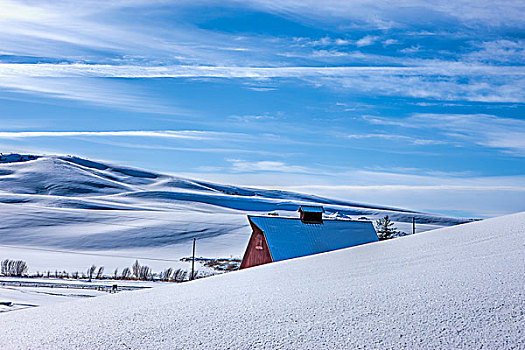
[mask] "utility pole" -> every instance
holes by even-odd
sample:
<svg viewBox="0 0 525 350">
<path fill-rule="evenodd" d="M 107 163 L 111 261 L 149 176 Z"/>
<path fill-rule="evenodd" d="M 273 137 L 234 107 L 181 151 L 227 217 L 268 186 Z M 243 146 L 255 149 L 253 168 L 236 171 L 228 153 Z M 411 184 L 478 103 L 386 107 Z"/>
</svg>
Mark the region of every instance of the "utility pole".
<svg viewBox="0 0 525 350">
<path fill-rule="evenodd" d="M 415 234 L 416 233 L 415 224 L 415 217 L 412 217 L 412 234 Z"/>
<path fill-rule="evenodd" d="M 194 278 L 194 271 L 195 255 L 195 250 L 196 240 L 197 239 L 193 238 L 193 249 L 192 262 L 192 266 L 191 271 L 190 280 L 193 280 Z"/>
</svg>

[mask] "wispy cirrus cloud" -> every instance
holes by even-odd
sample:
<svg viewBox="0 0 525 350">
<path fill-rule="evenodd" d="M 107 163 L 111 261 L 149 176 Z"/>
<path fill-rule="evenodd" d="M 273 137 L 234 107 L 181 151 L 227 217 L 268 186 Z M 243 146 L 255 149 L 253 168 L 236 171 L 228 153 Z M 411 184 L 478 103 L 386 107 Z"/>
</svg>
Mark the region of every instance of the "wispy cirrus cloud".
<svg viewBox="0 0 525 350">
<path fill-rule="evenodd" d="M 475 75 L 514 75 L 525 76 L 525 69 L 520 66 L 497 66 L 465 64 L 459 62 L 427 61 L 420 61 L 420 65 L 414 66 L 340 66 L 324 67 L 302 66 L 257 67 L 249 66 L 208 66 L 186 65 L 164 66 L 140 66 L 96 64 L 57 64 L 39 63 L 35 64 L 13 63 L 6 63 L 0 64 L 0 77 L 26 76 L 33 77 L 101 77 L 124 78 L 176 78 L 199 77 L 234 78 L 276 78 L 329 77 L 368 76 L 372 74 L 385 76 L 392 75 L 425 76 L 441 75 L 446 76 Z"/>
<path fill-rule="evenodd" d="M 230 119 L 246 123 L 251 122 L 266 121 L 275 120 L 278 118 L 277 117 L 273 115 L 268 115 L 264 114 L 266 115 L 233 115 L 228 118 Z"/>
<path fill-rule="evenodd" d="M 487 40 L 475 44 L 476 50 L 463 55 L 462 60 L 474 62 L 492 62 L 508 64 L 515 64 L 522 65 L 525 60 L 525 40 L 515 40 L 502 39 L 498 40 Z"/>
<path fill-rule="evenodd" d="M 185 147 L 167 144 L 160 144 L 144 141 L 146 142 L 131 142 L 119 141 L 118 139 L 110 137 L 105 137 L 103 138 L 89 138 L 88 141 L 99 144 L 113 146 L 122 149 L 134 149 L 160 151 L 169 151 L 180 152 L 184 154 L 189 152 L 194 153 L 217 154 L 224 154 L 230 156 L 234 154 L 251 155 L 256 155 L 268 157 L 287 157 L 291 154 L 280 152 L 271 152 L 262 150 L 245 148 L 223 147 L 216 146 L 210 147 L 207 145 L 198 144 L 191 147 Z M 221 141 L 217 139 L 191 139 L 183 138 L 184 141 Z M 219 167 L 214 167 L 215 170 L 223 170 Z M 202 168 L 203 172 L 206 168 Z M 210 171 L 209 167 L 206 171 Z"/>
<path fill-rule="evenodd" d="M 377 1 L 367 0 L 346 1 L 342 0 L 329 0 L 321 2 L 310 0 L 292 0 L 276 2 L 268 0 L 253 0 L 250 4 L 269 11 L 290 16 L 301 16 L 310 21 L 325 21 L 330 20 L 335 22 L 351 20 L 366 24 L 373 28 L 380 29 L 387 29 L 405 27 L 410 24 L 416 25 L 428 22 L 429 18 L 437 22 L 456 23 L 494 27 L 511 25 L 520 27 L 524 26 L 522 19 L 524 8 L 522 1 L 512 0 L 498 3 L 488 0 L 481 0 L 474 3 L 468 0 L 462 0 L 451 2 L 446 0 L 426 1 L 410 0 L 395 4 L 386 0 Z"/>
<path fill-rule="evenodd" d="M 244 134 L 213 131 L 187 130 L 165 130 L 159 131 L 137 130 L 130 130 L 128 131 L 30 131 L 8 132 L 0 132 L 0 138 L 26 138 L 49 137 L 74 137 L 83 136 L 106 137 L 136 137 L 159 138 L 174 139 L 197 140 L 204 140 L 221 139 L 228 136 L 231 139 L 249 136 Z"/>
<path fill-rule="evenodd" d="M 404 135 L 394 134 L 372 133 L 366 134 L 352 134 L 346 135 L 347 138 L 352 139 L 379 139 L 393 141 L 399 141 L 416 145 L 439 145 L 448 144 L 451 142 L 441 140 L 427 139 L 408 136 Z"/>
<path fill-rule="evenodd" d="M 417 113 L 405 118 L 389 118 L 370 116 L 363 116 L 364 120 L 376 125 L 383 125 L 396 126 L 411 129 L 418 129 L 437 130 L 443 135 L 456 142 L 460 142 L 474 144 L 481 146 L 499 149 L 507 153 L 518 156 L 525 156 L 525 121 L 520 119 L 506 118 L 484 114 L 446 114 Z"/>
<path fill-rule="evenodd" d="M 130 111 L 157 114 L 175 114 L 188 116 L 190 112 L 186 109 L 174 104 L 173 102 L 160 99 L 126 82 L 92 77 L 85 78 L 77 77 L 42 77 L 13 73 L 5 76 L 0 73 L 0 86 L 2 90 L 0 97 L 9 99 L 11 94 L 18 94 L 17 99 L 23 99 L 24 95 L 32 95 L 59 100 L 66 100 L 80 101 L 84 103 L 103 107 L 107 107 Z M 25 98 L 30 101 L 34 101 L 34 98 Z"/>
<path fill-rule="evenodd" d="M 131 10 L 152 9 L 169 5 L 162 1 L 93 1 L 75 4 L 65 1 L 19 1 L 3 0 L 0 18 L 0 38 L 4 50 L 14 55 L 37 56 L 65 60 L 110 61 L 114 59 L 122 59 L 125 55 L 127 60 L 161 57 L 174 60 L 180 59 L 196 62 L 214 50 L 214 58 L 218 61 L 231 55 L 214 48 L 232 48 L 237 52 L 244 49 L 229 36 L 202 30 L 194 26 L 190 30 L 184 25 L 167 29 L 161 24 L 136 21 L 130 24 L 129 19 L 134 18 Z M 169 6 L 177 8 L 188 4 L 183 1 Z M 220 38 L 221 45 L 216 44 Z"/>
<path fill-rule="evenodd" d="M 103 94 L 99 93 L 94 97 L 89 96 L 89 90 L 81 89 L 53 89 L 38 79 L 49 78 L 177 78 L 181 79 L 188 78 L 263 79 L 299 79 L 309 83 L 336 88 L 353 89 L 362 93 L 373 92 L 377 94 L 431 99 L 491 102 L 525 102 L 525 68 L 518 66 L 491 66 L 441 62 L 423 62 L 418 66 L 408 66 L 402 67 L 390 66 L 314 67 L 280 67 L 196 66 L 147 66 L 68 64 L 0 64 L 0 86 L 22 90 L 46 93 L 72 98 L 93 100 L 100 96 L 100 102 L 104 102 Z M 24 78 L 28 79 L 34 84 L 21 84 Z M 61 80 L 58 84 L 65 82 Z"/>
<path fill-rule="evenodd" d="M 167 103 L 144 95 L 123 83 L 125 90 L 114 88 L 110 94 L 101 79 L 95 83 L 85 78 L 176 78 L 265 79 L 301 79 L 300 83 L 354 90 L 362 93 L 430 99 L 490 102 L 524 102 L 524 71 L 519 59 L 523 56 L 523 42 L 508 40 L 483 41 L 473 44 L 477 49 L 454 60 L 411 60 L 393 55 L 380 55 L 339 49 L 355 45 L 364 49 L 385 36 L 373 34 L 323 36 L 319 38 L 280 38 L 250 34 L 233 35 L 217 30 L 205 30 L 190 21 L 171 22 L 168 29 L 162 24 L 144 20 L 132 21 L 142 9 L 159 9 L 175 15 L 182 9 L 203 4 L 187 1 L 168 3 L 161 1 L 92 1 L 74 5 L 66 1 L 48 1 L 34 2 L 4 0 L 0 18 L 0 40 L 7 55 L 34 57 L 36 62 L 70 62 L 66 64 L 8 64 L 0 66 L 0 86 L 15 91 L 62 99 L 70 99 L 137 111 L 154 111 L 162 113 L 184 112 Z M 487 26 L 511 25 L 520 27 L 523 9 L 519 2 L 510 1 L 496 6 L 484 0 L 474 6 L 469 1 L 460 1 L 453 4 L 444 1 L 432 2 L 409 1 L 401 7 L 362 0 L 350 4 L 343 1 L 331 0 L 321 5 L 312 1 L 301 2 L 290 0 L 276 4 L 265 0 L 243 3 L 243 8 L 270 13 L 315 26 L 317 20 L 325 24 L 337 19 L 350 20 L 357 28 L 365 23 L 383 28 L 387 25 L 405 30 L 422 25 L 418 14 L 423 13 L 437 19 L 462 27 L 480 20 Z M 512 62 L 516 67 L 502 67 L 480 64 L 479 62 Z M 350 64 L 367 65 L 372 62 L 378 67 L 345 67 Z M 346 65 L 324 67 L 319 62 L 331 65 L 333 61 Z M 385 46 L 394 43 L 397 39 L 383 40 Z M 259 91 L 269 91 L 276 87 L 264 88 L 252 87 Z M 330 46 L 311 51 L 312 46 Z M 73 83 L 63 78 L 79 78 Z M 228 2 L 232 7 L 239 4 L 235 1 Z"/>
<path fill-rule="evenodd" d="M 246 172 L 250 173 L 257 172 L 263 172 L 286 173 L 311 173 L 312 169 L 303 166 L 295 165 L 288 164 L 280 161 L 269 160 L 259 161 L 250 161 L 239 159 L 227 159 L 232 164 L 231 171 L 236 172 Z"/>
</svg>

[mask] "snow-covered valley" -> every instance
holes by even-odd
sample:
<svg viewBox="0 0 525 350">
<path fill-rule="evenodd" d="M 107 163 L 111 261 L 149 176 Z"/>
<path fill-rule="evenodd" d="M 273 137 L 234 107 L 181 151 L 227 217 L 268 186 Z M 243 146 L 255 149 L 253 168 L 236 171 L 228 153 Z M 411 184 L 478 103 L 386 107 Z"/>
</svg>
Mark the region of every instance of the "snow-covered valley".
<svg viewBox="0 0 525 350">
<path fill-rule="evenodd" d="M 56 270 L 83 271 L 91 265 L 105 266 L 107 272 L 128 267 L 137 259 L 158 271 L 168 267 L 189 267 L 179 259 L 191 255 L 191 240 L 197 237 L 197 255 L 207 257 L 242 257 L 251 231 L 245 215 L 276 212 L 282 215 L 297 215 L 296 211 L 301 203 L 324 205 L 328 216 L 374 219 L 388 214 L 402 231 L 411 232 L 412 216 L 417 220 L 417 232 L 463 223 L 467 220 L 422 213 L 414 211 L 333 200 L 310 195 L 281 191 L 223 185 L 193 180 L 68 156 L 4 155 L 0 161 L 0 259 L 24 259 L 28 264 L 30 272 Z"/>
</svg>

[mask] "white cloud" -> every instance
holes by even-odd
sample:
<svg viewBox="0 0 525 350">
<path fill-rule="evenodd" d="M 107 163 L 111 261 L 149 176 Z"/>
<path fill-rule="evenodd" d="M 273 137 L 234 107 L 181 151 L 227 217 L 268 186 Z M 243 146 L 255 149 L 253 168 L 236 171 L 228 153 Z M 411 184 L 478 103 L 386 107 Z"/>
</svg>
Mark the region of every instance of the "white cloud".
<svg viewBox="0 0 525 350">
<path fill-rule="evenodd" d="M 148 95 L 125 81 L 118 81 L 93 77 L 89 78 L 77 77 L 63 77 L 59 78 L 51 76 L 43 77 L 35 77 L 23 74 L 17 74 L 16 70 L 8 75 L 4 75 L 0 72 L 0 88 L 2 88 L 2 97 L 14 92 L 18 93 L 35 95 L 62 100 L 75 100 L 95 105 L 107 106 L 124 110 L 158 114 L 168 114 L 189 115 L 188 111 L 173 104 Z M 3 69 L 0 63 L 0 71 Z"/>
<path fill-rule="evenodd" d="M 309 42 L 309 45 L 317 46 L 318 45 L 324 46 L 332 44 L 332 39 L 329 37 L 323 37 L 321 39 Z"/>
<path fill-rule="evenodd" d="M 277 90 L 277 88 L 267 87 L 255 87 L 251 86 L 247 88 L 254 91 L 262 92 L 275 91 Z"/>
<path fill-rule="evenodd" d="M 15 63 L 0 63 L 0 78 L 6 78 L 23 76 L 36 77 L 109 77 L 132 78 L 155 78 L 170 77 L 174 78 L 197 77 L 240 78 L 309 77 L 309 76 L 328 77 L 367 76 L 371 74 L 386 76 L 394 75 L 413 76 L 425 76 L 440 75 L 452 77 L 462 75 L 512 75 L 525 76 L 525 69 L 518 66 L 492 66 L 480 64 L 476 65 L 436 61 L 419 61 L 420 65 L 406 66 L 338 66 L 324 67 L 302 66 L 261 67 L 241 66 L 190 66 L 186 65 L 166 66 L 148 66 L 89 64 L 55 64 L 39 63 L 35 64 Z"/>
<path fill-rule="evenodd" d="M 503 26 L 516 26 L 520 28 L 524 28 L 523 17 L 524 8 L 520 0 L 512 0 L 496 3 L 490 0 L 481 0 L 474 2 L 467 0 L 459 0 L 455 1 L 439 0 L 430 1 L 410 0 L 395 3 L 385 0 L 326 0 L 321 2 L 313 0 L 290 0 L 277 2 L 269 0 L 252 0 L 249 5 L 258 7 L 266 11 L 272 12 L 291 17 L 301 16 L 310 21 L 336 21 L 344 23 L 352 20 L 367 23 L 374 28 L 380 29 L 401 28 L 411 24 L 420 24 L 427 21 L 429 17 L 438 20 L 450 20 L 451 18 L 460 23 L 471 26 L 482 25 L 486 27 Z"/>
<path fill-rule="evenodd" d="M 139 109 L 146 105 L 145 111 L 161 112 L 182 112 L 161 102 L 148 101 L 137 92 L 119 93 L 118 89 L 104 86 L 118 84 L 113 81 L 90 80 L 85 78 L 213 78 L 246 79 L 257 81 L 262 79 L 285 78 L 301 79 L 316 86 L 326 86 L 336 89 L 355 90 L 361 93 L 372 92 L 381 95 L 392 95 L 431 99 L 479 101 L 484 102 L 525 102 L 525 68 L 517 66 L 494 66 L 434 61 L 414 60 L 418 65 L 401 67 L 389 66 L 311 67 L 300 66 L 292 67 L 187 66 L 150 66 L 67 64 L 0 64 L 0 87 L 61 98 L 77 99 L 94 103 L 113 105 L 120 108 Z M 81 78 L 85 80 L 60 79 L 58 78 Z"/>
<path fill-rule="evenodd" d="M 172 130 L 154 131 L 138 130 L 136 131 L 31 131 L 9 132 L 0 132 L 0 138 L 9 138 L 13 139 L 22 138 L 51 137 L 71 137 L 86 136 L 137 137 L 163 138 L 174 139 L 203 140 L 220 139 L 227 137 L 234 137 L 243 136 L 243 134 L 228 133 L 224 132 L 187 130 L 180 130 L 176 131 Z"/>
<path fill-rule="evenodd" d="M 325 58 L 328 57 L 345 57 L 349 56 L 349 53 L 335 50 L 314 50 L 312 56 L 315 57 L 321 57 Z"/>
<path fill-rule="evenodd" d="M 475 45 L 479 49 L 463 55 L 462 59 L 466 61 L 481 62 L 493 62 L 510 64 L 509 63 L 520 65 L 525 61 L 525 40 L 510 40 L 502 39 L 504 40 L 484 41 Z"/>
<path fill-rule="evenodd" d="M 247 122 L 264 121 L 273 120 L 278 119 L 274 116 L 272 115 L 268 115 L 264 114 L 266 115 L 233 115 L 228 118 L 243 122 Z"/>
<path fill-rule="evenodd" d="M 348 40 L 338 38 L 338 39 L 335 40 L 335 44 L 338 45 L 342 46 L 343 45 L 349 45 L 351 42 Z"/>
<path fill-rule="evenodd" d="M 453 115 L 431 114 L 415 114 L 411 119 L 416 123 L 438 128 L 455 133 L 456 137 L 468 140 L 482 146 L 500 149 L 512 154 L 525 157 L 525 121 L 517 119 L 503 118 L 490 115 L 479 114 L 473 115 Z"/>
<path fill-rule="evenodd" d="M 367 134 L 351 134 L 345 136 L 351 139 L 382 139 L 389 140 L 400 141 L 408 143 L 415 145 L 436 145 L 447 144 L 451 142 L 440 140 L 426 139 L 413 137 L 404 135 L 392 134 L 372 133 Z"/>
<path fill-rule="evenodd" d="M 194 64 L 205 64 L 210 61 L 216 64 L 237 64 L 244 55 L 257 57 L 261 41 L 254 42 L 215 31 L 204 30 L 188 22 L 173 21 L 168 29 L 163 22 L 158 23 L 145 15 L 143 20 L 135 20 L 144 9 L 153 10 L 163 7 L 163 11 L 172 11 L 175 16 L 182 7 L 196 4 L 185 0 L 170 3 L 160 0 L 101 1 L 73 2 L 59 0 L 25 1 L 2 0 L 0 14 L 0 40 L 3 50 L 13 55 L 33 57 L 64 61 L 111 62 L 117 61 L 128 62 L 182 62 Z"/>
<path fill-rule="evenodd" d="M 525 76 L 523 76 L 523 68 L 516 67 L 516 75 L 504 73 L 500 75 L 490 73 L 486 74 L 472 70 L 471 74 L 466 73 L 462 75 L 451 67 L 450 71 L 442 75 L 433 75 L 429 74 L 433 69 L 426 71 L 422 69 L 420 75 L 404 74 L 383 74 L 379 73 L 366 75 L 329 76 L 309 79 L 313 84 L 327 86 L 337 89 L 355 91 L 359 93 L 372 93 L 376 95 L 398 96 L 449 101 L 504 102 L 516 102 L 523 103 L 525 99 Z M 459 75 L 454 76 L 455 72 Z"/>
<path fill-rule="evenodd" d="M 356 41 L 356 46 L 361 47 L 368 46 L 374 44 L 377 39 L 380 37 L 367 35 L 367 36 L 364 37 Z"/>
<path fill-rule="evenodd" d="M 400 50 L 400 52 L 407 53 L 415 53 L 420 51 L 421 47 L 420 45 L 414 45 L 416 46 L 411 46 L 411 47 Z"/>
<path fill-rule="evenodd" d="M 369 116 L 364 116 L 363 119 L 373 124 L 380 125 L 388 125 L 397 126 L 410 129 L 426 129 L 435 131 L 438 130 L 444 135 L 459 142 L 475 144 L 486 147 L 496 148 L 513 155 L 518 156 L 525 156 L 525 121 L 518 119 L 505 118 L 492 115 L 480 114 L 428 114 L 418 113 L 406 118 L 388 118 Z"/>
<path fill-rule="evenodd" d="M 194 78 L 203 79 L 213 78 L 236 79 L 251 79 L 255 80 L 280 78 L 297 79 L 308 85 L 361 94 L 373 94 L 379 96 L 399 96 L 431 100 L 500 103 L 523 103 L 525 99 L 525 77 L 521 75 L 518 69 L 515 75 L 497 75 L 465 77 L 459 76 L 455 77 L 416 75 L 407 70 L 402 75 L 402 69 L 388 73 L 387 70 L 361 69 L 343 71 L 316 69 L 294 70 L 286 69 L 253 70 L 233 69 L 232 71 L 196 72 L 180 74 L 163 74 L 164 78 Z M 74 99 L 97 105 L 105 105 L 116 108 L 149 113 L 163 113 L 183 115 L 191 115 L 188 111 L 176 106 L 170 101 L 159 100 L 155 97 L 148 97 L 129 85 L 123 90 L 109 89 L 102 81 L 95 84 L 86 80 L 73 81 L 60 78 L 49 78 L 35 79 L 22 77 L 13 84 L 14 79 L 7 80 L 0 77 L 0 86 L 6 91 L 20 92 L 61 99 Z M 209 76 L 206 78 L 200 78 L 199 74 Z M 85 89 L 86 85 L 91 85 L 92 89 Z M 23 80 L 30 84 L 20 84 Z"/>
<path fill-rule="evenodd" d="M 250 173 L 257 172 L 266 172 L 289 173 L 310 173 L 311 169 L 302 166 L 292 165 L 287 164 L 283 162 L 277 161 L 247 161 L 239 159 L 229 159 L 228 161 L 232 163 L 232 172 L 246 172 Z"/>
<path fill-rule="evenodd" d="M 256 150 L 245 148 L 237 148 L 211 147 L 199 143 L 193 147 L 187 147 L 173 146 L 169 144 L 156 144 L 150 140 L 145 140 L 148 142 L 137 142 L 133 140 L 135 142 L 127 142 L 117 141 L 116 138 L 110 137 L 102 137 L 100 138 L 95 138 L 83 139 L 94 143 L 124 148 L 147 150 L 159 150 L 176 151 L 185 153 L 190 152 L 213 154 L 214 153 L 221 153 L 229 155 L 236 154 L 243 154 L 258 155 L 268 157 L 285 157 L 290 155 L 287 153 L 278 153 L 261 150 Z M 211 141 L 222 141 L 231 137 L 226 135 L 221 138 L 214 139 Z M 192 140 L 201 141 L 205 140 L 210 141 L 210 139 L 189 139 L 185 138 L 180 140 Z M 222 167 L 214 167 L 218 170 L 224 170 Z M 57 152 L 46 152 L 50 154 Z M 173 137 L 170 139 L 178 139 Z"/>
<path fill-rule="evenodd" d="M 400 58 L 343 51 L 343 46 L 352 42 L 348 39 L 324 37 L 315 42 L 308 38 L 296 38 L 293 50 L 280 38 L 230 35 L 216 31 L 203 30 L 189 23 L 172 23 L 168 30 L 160 24 L 139 21 L 131 23 L 126 19 L 129 13 L 159 6 L 174 13 L 183 6 L 195 6 L 195 2 L 185 1 L 172 2 L 136 0 L 130 1 L 91 1 L 74 4 L 66 1 L 18 1 L 4 0 L 0 14 L 0 39 L 3 51 L 15 55 L 46 58 L 52 61 L 79 62 L 96 62 L 105 64 L 16 64 L 0 66 L 0 87 L 57 98 L 78 100 L 133 110 L 167 113 L 178 112 L 173 106 L 141 96 L 141 92 L 128 89 L 123 93 L 116 89 L 94 86 L 110 83 L 77 82 L 70 84 L 65 81 L 50 81 L 49 78 L 77 77 L 165 78 L 237 78 L 257 80 L 277 78 L 297 78 L 312 82 L 317 86 L 324 85 L 380 94 L 444 100 L 461 100 L 491 102 L 523 102 L 525 98 L 523 59 L 523 41 L 495 40 L 479 44 L 477 51 L 461 57 L 466 63 L 426 60 L 399 61 Z M 519 2 L 511 1 L 496 5 L 486 0 L 473 4 L 466 0 L 451 3 L 444 0 L 434 2 L 409 0 L 398 7 L 382 1 L 361 0 L 349 2 L 332 0 L 324 2 L 289 0 L 277 3 L 263 0 L 242 4 L 311 24 L 311 18 L 330 23 L 334 18 L 352 19 L 379 26 L 399 26 L 408 30 L 412 21 L 419 23 L 419 14 L 430 13 L 434 16 L 452 17 L 467 21 L 485 20 L 487 26 L 500 24 L 522 26 L 523 10 Z M 319 62 L 336 62 L 347 64 L 376 64 L 380 67 L 319 67 Z M 336 45 L 339 50 L 329 49 L 306 53 L 296 47 L 318 45 Z M 379 36 L 367 35 L 354 43 L 358 46 L 366 46 L 380 40 Z M 493 67 L 475 62 L 512 62 L 517 67 Z M 317 67 L 292 67 L 298 57 L 302 65 L 307 60 Z M 275 88 L 253 87 L 256 91 L 268 91 Z M 382 45 L 392 45 L 396 39 L 386 39 Z M 409 67 L 393 67 L 402 64 Z"/>
<path fill-rule="evenodd" d="M 393 45 L 399 42 L 397 41 L 399 40 L 393 39 L 388 39 L 384 41 L 383 40 L 383 44 L 386 46 Z"/>
</svg>

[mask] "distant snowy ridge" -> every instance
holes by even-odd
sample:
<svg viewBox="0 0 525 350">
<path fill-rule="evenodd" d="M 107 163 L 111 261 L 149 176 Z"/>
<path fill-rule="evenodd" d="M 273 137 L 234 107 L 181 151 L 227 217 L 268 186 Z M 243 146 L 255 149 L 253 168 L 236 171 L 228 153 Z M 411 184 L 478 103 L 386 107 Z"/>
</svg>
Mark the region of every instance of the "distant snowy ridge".
<svg viewBox="0 0 525 350">
<path fill-rule="evenodd" d="M 410 213 L 410 218 L 414 216 L 422 223 L 458 224 L 467 220 L 426 214 L 397 208 L 356 203 L 284 191 L 260 189 L 217 184 L 181 178 L 125 167 L 118 167 L 75 157 L 53 156 L 9 155 L 3 157 L 15 159 L 22 158 L 24 163 L 16 163 L 9 166 L 3 165 L 0 180 L 0 190 L 4 194 L 30 194 L 66 197 L 95 197 L 113 195 L 108 202 L 118 202 L 119 196 L 162 201 L 183 201 L 188 200 L 241 210 L 269 211 L 274 210 L 296 211 L 298 202 L 307 202 L 325 205 L 328 211 L 351 215 L 371 213 L 375 210 L 390 211 L 400 221 L 407 216 L 403 213 Z M 63 207 L 68 207 L 72 202 L 64 202 Z M 267 201 L 272 199 L 280 202 Z M 25 163 L 29 160 L 34 162 Z"/>
<path fill-rule="evenodd" d="M 525 268 L 524 259 L 525 212 L 432 231 L 416 235 L 261 266 L 201 280 L 144 291 L 125 293 L 1 314 L 0 349 L 112 349 L 121 348 L 144 349 L 463 349 L 471 348 L 502 349 L 524 349 L 525 343 L 524 332 Z"/>
</svg>

